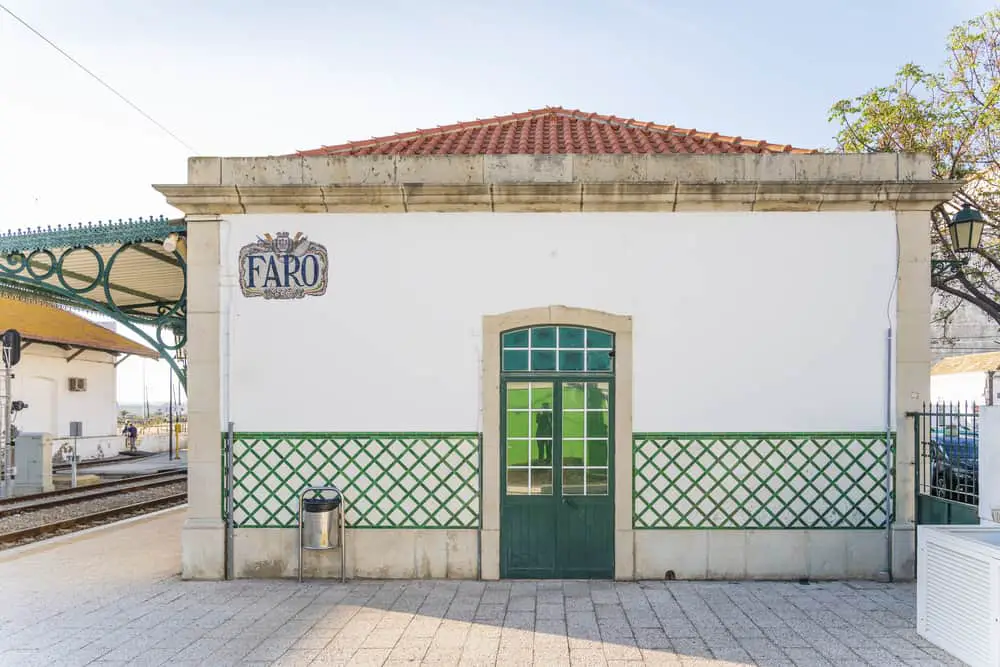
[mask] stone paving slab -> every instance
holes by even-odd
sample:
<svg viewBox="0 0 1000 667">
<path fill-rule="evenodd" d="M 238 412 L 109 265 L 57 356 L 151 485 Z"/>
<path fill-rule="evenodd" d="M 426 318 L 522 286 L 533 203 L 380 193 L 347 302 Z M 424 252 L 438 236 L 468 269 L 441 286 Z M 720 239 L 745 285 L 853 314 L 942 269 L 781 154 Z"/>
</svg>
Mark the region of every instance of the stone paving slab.
<svg viewBox="0 0 1000 667">
<path fill-rule="evenodd" d="M 182 510 L 25 549 L 0 552 L 0 581 L 5 601 L 0 607 L 0 665 L 211 665 L 547 665 L 700 665 L 872 665 L 961 665 L 915 634 L 915 590 L 912 584 L 881 584 L 869 582 L 791 583 L 765 582 L 649 582 L 627 583 L 562 581 L 523 582 L 409 581 L 306 582 L 280 581 L 184 582 L 177 577 Z"/>
</svg>

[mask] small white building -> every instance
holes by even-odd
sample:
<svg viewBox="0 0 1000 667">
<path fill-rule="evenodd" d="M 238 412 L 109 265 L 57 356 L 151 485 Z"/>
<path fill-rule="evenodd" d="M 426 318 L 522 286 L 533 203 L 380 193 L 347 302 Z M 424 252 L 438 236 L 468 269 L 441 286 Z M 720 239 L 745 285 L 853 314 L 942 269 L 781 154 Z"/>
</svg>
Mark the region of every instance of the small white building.
<svg viewBox="0 0 1000 667">
<path fill-rule="evenodd" d="M 996 377 L 1000 368 L 1000 351 L 949 357 L 937 362 L 931 369 L 931 402 L 936 403 L 948 403 L 965 402 L 983 405 L 992 405 L 1000 402 L 1000 380 Z"/>
<path fill-rule="evenodd" d="M 186 216 L 188 375 L 191 432 L 189 506 L 183 537 L 184 578 L 295 576 L 298 496 L 306 484 L 338 483 L 347 497 L 346 575 L 357 577 L 699 579 L 869 577 L 887 569 L 903 579 L 914 574 L 914 443 L 905 415 L 928 399 L 930 360 L 930 209 L 951 197 L 959 183 L 932 180 L 926 155 L 822 155 L 787 146 L 561 109 L 546 109 L 275 157 L 190 159 L 188 184 L 155 186 Z M 337 576 L 340 560 L 313 551 L 303 558 L 305 576 Z M 221 449 L 232 428 L 232 465 L 226 470 Z"/>
<path fill-rule="evenodd" d="M 29 404 L 27 408 L 18 412 L 14 424 L 23 432 L 46 432 L 54 437 L 53 455 L 58 459 L 70 436 L 77 435 L 77 452 L 83 459 L 117 454 L 122 443 L 118 433 L 116 367 L 127 355 L 158 358 L 156 352 L 92 321 L 58 307 L 3 297 L 0 301 L 0 330 L 16 329 L 22 336 L 21 362 L 13 369 L 12 398 Z"/>
</svg>

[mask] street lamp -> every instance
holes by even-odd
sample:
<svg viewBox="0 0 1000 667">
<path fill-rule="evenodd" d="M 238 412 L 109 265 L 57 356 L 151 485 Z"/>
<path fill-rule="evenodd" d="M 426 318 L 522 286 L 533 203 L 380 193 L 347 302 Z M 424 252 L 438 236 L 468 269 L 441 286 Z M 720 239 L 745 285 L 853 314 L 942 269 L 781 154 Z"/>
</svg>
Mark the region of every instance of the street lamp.
<svg viewBox="0 0 1000 667">
<path fill-rule="evenodd" d="M 162 244 L 163 249 L 168 252 L 174 252 L 178 245 L 179 238 L 178 234 L 172 232 L 165 239 Z"/>
<path fill-rule="evenodd" d="M 982 233 L 985 221 L 981 213 L 968 203 L 964 203 L 962 209 L 954 215 L 948 225 L 954 252 L 967 252 L 977 249 L 980 245 Z"/>
<path fill-rule="evenodd" d="M 969 203 L 964 203 L 961 208 L 948 222 L 948 228 L 951 242 L 952 252 L 964 254 L 977 250 L 980 246 L 985 220 L 980 211 L 974 208 Z M 960 259 L 931 259 L 932 274 L 938 278 L 949 270 L 960 271 L 962 266 L 968 265 L 968 256 Z"/>
</svg>

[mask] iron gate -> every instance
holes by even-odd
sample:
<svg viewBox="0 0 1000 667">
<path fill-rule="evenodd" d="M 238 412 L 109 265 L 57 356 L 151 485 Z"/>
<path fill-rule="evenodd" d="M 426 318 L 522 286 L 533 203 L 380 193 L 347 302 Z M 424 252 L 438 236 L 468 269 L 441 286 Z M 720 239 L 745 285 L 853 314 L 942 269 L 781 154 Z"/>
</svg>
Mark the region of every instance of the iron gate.
<svg viewBox="0 0 1000 667">
<path fill-rule="evenodd" d="M 978 460 L 979 448 L 979 410 L 977 404 L 963 403 L 924 404 L 922 411 L 908 414 L 913 418 L 916 449 L 916 516 L 918 524 L 978 524 L 979 482 Z"/>
</svg>

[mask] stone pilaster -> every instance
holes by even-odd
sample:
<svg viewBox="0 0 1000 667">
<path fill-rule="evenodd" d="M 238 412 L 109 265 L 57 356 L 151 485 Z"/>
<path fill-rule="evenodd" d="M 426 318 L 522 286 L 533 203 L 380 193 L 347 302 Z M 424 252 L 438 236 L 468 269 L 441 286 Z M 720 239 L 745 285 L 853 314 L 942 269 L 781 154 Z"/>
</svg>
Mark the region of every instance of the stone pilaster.
<svg viewBox="0 0 1000 667">
<path fill-rule="evenodd" d="M 893 576 L 902 579 L 912 579 L 915 575 L 915 544 L 914 539 L 915 505 L 915 444 L 912 420 L 905 414 L 920 410 L 923 402 L 929 400 L 931 355 L 929 346 L 930 334 L 931 298 L 929 210 L 899 210 L 896 214 L 899 249 L 895 337 L 895 416 L 897 439 L 895 480 L 896 514 L 893 550 Z"/>
<path fill-rule="evenodd" d="M 188 298 L 187 326 L 189 433 L 188 511 L 182 534 L 182 576 L 186 579 L 222 579 L 225 574 L 225 531 L 222 517 L 220 381 L 220 321 L 220 222 L 217 216 L 189 216 L 187 220 L 188 228 L 187 288 Z"/>
</svg>

